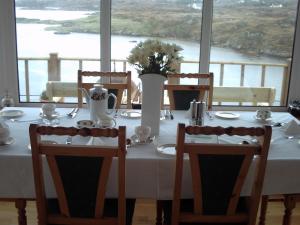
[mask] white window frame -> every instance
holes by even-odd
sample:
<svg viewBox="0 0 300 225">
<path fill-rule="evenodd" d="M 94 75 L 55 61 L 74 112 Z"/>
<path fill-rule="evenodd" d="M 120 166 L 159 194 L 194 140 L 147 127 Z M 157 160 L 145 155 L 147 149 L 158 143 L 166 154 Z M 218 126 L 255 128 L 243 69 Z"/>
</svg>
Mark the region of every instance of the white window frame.
<svg viewBox="0 0 300 225">
<path fill-rule="evenodd" d="M 14 0 L 1 0 L 0 3 L 0 82 L 0 96 L 5 94 L 6 89 L 11 95 L 15 97 L 15 101 L 17 106 L 27 105 L 28 106 L 34 105 L 35 106 L 41 103 L 19 103 L 18 80 L 16 36 L 15 9 Z M 109 71 L 111 66 L 111 25 L 111 0 L 101 0 L 101 67 L 103 71 Z M 203 12 L 201 36 L 202 45 L 201 43 L 200 65 L 199 70 L 201 72 L 208 72 L 210 53 L 211 25 L 213 16 L 212 12 L 213 8 L 213 0 L 204 0 L 203 5 Z M 291 76 L 288 97 L 288 102 L 293 100 L 300 99 L 300 93 L 299 89 L 300 85 L 300 15 L 300 5 L 298 0 L 298 10 L 296 22 L 294 42 L 293 59 L 291 71 Z M 256 109 L 253 107 L 231 107 L 231 109 L 237 109 L 241 110 Z M 286 110 L 285 106 L 281 107 L 271 107 L 275 110 Z M 216 107 L 217 110 L 220 107 Z"/>
</svg>

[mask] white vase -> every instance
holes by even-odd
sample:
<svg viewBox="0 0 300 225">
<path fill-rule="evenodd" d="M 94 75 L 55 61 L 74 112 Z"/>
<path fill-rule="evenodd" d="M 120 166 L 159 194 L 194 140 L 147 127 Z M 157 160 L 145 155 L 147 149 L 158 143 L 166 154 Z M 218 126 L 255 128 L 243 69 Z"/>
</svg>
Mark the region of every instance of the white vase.
<svg viewBox="0 0 300 225">
<path fill-rule="evenodd" d="M 151 137 L 160 135 L 159 134 L 160 117 L 161 101 L 164 81 L 167 79 L 165 77 L 159 74 L 144 74 L 139 77 L 142 81 L 142 114 L 141 125 L 144 126 L 150 126 L 151 128 Z"/>
</svg>

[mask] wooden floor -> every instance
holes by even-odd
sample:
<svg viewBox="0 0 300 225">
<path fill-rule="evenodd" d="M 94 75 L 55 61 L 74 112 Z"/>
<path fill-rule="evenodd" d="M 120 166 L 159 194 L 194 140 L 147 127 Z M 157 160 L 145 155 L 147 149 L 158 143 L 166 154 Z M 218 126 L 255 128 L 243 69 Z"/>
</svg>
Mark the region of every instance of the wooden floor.
<svg viewBox="0 0 300 225">
<path fill-rule="evenodd" d="M 155 225 L 155 201 L 151 200 L 138 200 L 136 205 L 133 225 Z M 17 225 L 17 213 L 14 207 L 14 203 L 6 202 L 0 202 L 0 225 Z M 269 204 L 266 221 L 266 225 L 282 225 L 282 217 L 284 210 L 282 202 L 271 202 Z M 27 211 L 27 215 L 28 225 L 36 225 L 36 217 L 35 202 L 28 202 Z M 298 208 L 294 209 L 292 220 L 292 225 L 300 225 L 300 203 L 298 203 Z"/>
</svg>

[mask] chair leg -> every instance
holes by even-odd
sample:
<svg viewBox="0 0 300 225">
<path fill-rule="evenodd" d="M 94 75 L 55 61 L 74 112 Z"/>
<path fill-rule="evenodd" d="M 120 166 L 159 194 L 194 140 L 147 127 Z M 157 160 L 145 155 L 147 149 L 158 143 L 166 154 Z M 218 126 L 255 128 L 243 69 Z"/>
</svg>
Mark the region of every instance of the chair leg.
<svg viewBox="0 0 300 225">
<path fill-rule="evenodd" d="M 262 195 L 261 202 L 260 214 L 259 221 L 259 225 L 265 225 L 265 221 L 266 215 L 268 204 L 269 196 L 265 195 L 263 197 Z"/>
<path fill-rule="evenodd" d="M 156 202 L 156 225 L 162 225 L 162 216 L 163 212 L 162 205 L 162 201 L 158 200 Z"/>
<path fill-rule="evenodd" d="M 296 201 L 293 195 L 284 195 L 284 201 L 285 211 L 283 219 L 283 225 L 290 225 L 291 223 L 292 210 L 294 209 L 296 205 Z"/>
<path fill-rule="evenodd" d="M 18 212 L 18 224 L 21 225 L 27 225 L 26 210 L 26 200 L 22 199 L 16 199 L 15 202 L 15 207 L 17 208 Z"/>
</svg>

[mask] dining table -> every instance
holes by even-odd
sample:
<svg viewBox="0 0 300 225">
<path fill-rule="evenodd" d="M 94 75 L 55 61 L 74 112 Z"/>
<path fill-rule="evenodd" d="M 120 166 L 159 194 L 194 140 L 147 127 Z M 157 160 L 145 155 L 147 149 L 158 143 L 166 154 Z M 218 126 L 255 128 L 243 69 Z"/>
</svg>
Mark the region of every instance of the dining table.
<svg viewBox="0 0 300 225">
<path fill-rule="evenodd" d="M 150 139 L 145 143 L 134 141 L 135 135 L 135 127 L 141 125 L 141 111 L 135 110 L 119 109 L 111 115 L 116 121 L 115 127 L 126 126 L 126 138 L 131 139 L 131 144 L 127 146 L 126 161 L 126 198 L 146 198 L 160 200 L 172 199 L 173 195 L 175 168 L 175 156 L 176 152 L 174 146 L 176 142 L 177 123 L 189 124 L 190 120 L 186 111 L 172 111 L 172 119 L 161 117 L 159 135 Z M 272 136 L 268 158 L 262 195 L 285 194 L 295 194 L 300 193 L 300 181 L 299 177 L 300 165 L 300 136 L 289 136 L 285 134 L 285 127 L 293 120 L 297 120 L 287 112 L 272 112 L 272 117 L 266 121 L 257 120 L 255 111 L 236 111 L 216 112 L 212 111 L 204 115 L 204 125 L 210 126 L 237 127 L 255 127 L 267 124 L 272 126 Z M 26 224 L 26 217 L 25 212 L 26 200 L 35 199 L 34 181 L 28 128 L 31 123 L 43 124 L 44 120 L 41 116 L 41 109 L 36 107 L 9 107 L 1 110 L 0 115 L 5 122 L 9 126 L 11 142 L 0 146 L 0 200 L 17 200 L 19 216 L 19 224 Z M 67 115 L 71 108 L 56 108 L 57 117 L 55 126 L 76 127 L 78 121 L 90 119 L 89 110 L 85 108 L 80 108 L 77 115 L 73 118 Z M 256 140 L 249 136 L 221 136 L 219 137 L 199 135 L 186 137 L 188 141 L 196 142 L 240 143 L 244 141 L 255 144 Z M 107 197 L 116 197 L 118 192 L 117 187 L 117 164 L 115 159 L 112 164 L 107 187 Z M 191 178 L 188 160 L 185 160 L 184 168 L 182 198 L 192 198 Z M 72 144 L 92 144 L 113 145 L 116 143 L 108 138 L 97 138 L 92 140 L 88 137 L 72 137 Z M 47 196 L 52 198 L 56 196 L 50 173 L 45 162 L 45 178 Z M 250 170 L 242 190 L 242 195 L 250 195 L 250 185 L 254 172 Z M 45 140 L 54 140 L 59 143 L 65 144 L 68 137 L 45 136 Z M 18 117 L 5 116 L 2 112 L 7 110 L 14 110 L 19 112 Z M 229 112 L 232 113 L 232 117 L 221 116 Z M 168 151 L 163 151 L 165 146 L 169 146 Z"/>
</svg>

